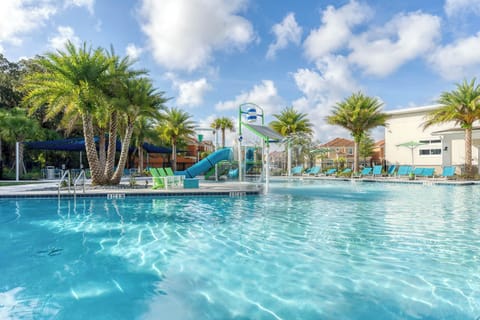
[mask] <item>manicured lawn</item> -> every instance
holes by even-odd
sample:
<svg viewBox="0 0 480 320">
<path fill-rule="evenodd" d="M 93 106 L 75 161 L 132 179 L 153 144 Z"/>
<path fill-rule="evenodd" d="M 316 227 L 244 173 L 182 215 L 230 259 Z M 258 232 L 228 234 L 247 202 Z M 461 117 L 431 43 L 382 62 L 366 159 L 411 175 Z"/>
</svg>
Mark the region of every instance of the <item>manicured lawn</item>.
<svg viewBox="0 0 480 320">
<path fill-rule="evenodd" d="M 33 184 L 40 183 L 42 182 L 22 181 L 18 182 L 14 181 L 0 181 L 0 186 L 7 186 L 20 185 Z"/>
</svg>

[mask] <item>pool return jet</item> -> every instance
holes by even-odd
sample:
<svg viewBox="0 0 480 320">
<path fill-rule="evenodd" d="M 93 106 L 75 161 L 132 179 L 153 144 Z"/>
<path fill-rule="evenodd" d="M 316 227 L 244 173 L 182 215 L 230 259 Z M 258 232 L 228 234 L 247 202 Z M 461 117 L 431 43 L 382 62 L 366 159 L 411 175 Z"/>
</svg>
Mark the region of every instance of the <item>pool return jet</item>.
<svg viewBox="0 0 480 320">
<path fill-rule="evenodd" d="M 282 142 L 283 136 L 268 127 L 264 125 L 265 117 L 263 109 L 259 106 L 253 103 L 247 102 L 249 103 L 244 103 L 239 106 L 239 113 L 238 117 L 239 121 L 238 126 L 238 159 L 239 181 L 243 181 L 244 174 L 244 168 L 242 162 L 243 157 L 242 146 L 242 142 L 243 138 L 242 133 L 243 128 L 247 129 L 262 140 L 262 175 L 265 174 L 265 182 L 264 193 L 267 193 L 269 189 L 270 163 L 269 152 L 269 147 L 270 143 Z M 258 124 L 258 118 L 261 118 L 261 124 Z M 245 117 L 245 121 L 241 120 Z"/>
</svg>

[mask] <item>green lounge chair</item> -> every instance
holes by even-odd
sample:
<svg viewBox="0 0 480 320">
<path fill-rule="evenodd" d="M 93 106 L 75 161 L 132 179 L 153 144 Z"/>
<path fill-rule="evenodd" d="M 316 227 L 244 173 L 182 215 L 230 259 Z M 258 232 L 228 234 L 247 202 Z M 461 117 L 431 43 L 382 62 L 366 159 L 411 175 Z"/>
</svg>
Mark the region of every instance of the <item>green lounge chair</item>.
<svg viewBox="0 0 480 320">
<path fill-rule="evenodd" d="M 166 188 L 168 188 L 170 186 L 178 186 L 176 178 L 173 176 L 169 176 L 166 172 L 164 168 L 157 168 L 157 171 L 162 178 L 164 179 L 165 187 Z"/>
<path fill-rule="evenodd" d="M 166 184 L 165 183 L 165 179 L 162 177 L 161 177 L 156 168 L 149 168 L 149 171 L 152 176 L 152 178 L 153 184 L 152 189 L 157 190 L 155 189 L 165 188 Z"/>
<path fill-rule="evenodd" d="M 174 177 L 173 180 L 174 180 L 174 184 L 178 186 L 182 186 L 183 184 L 184 178 L 185 180 L 185 175 L 175 175 L 173 171 L 170 167 L 167 167 L 164 169 L 168 177 L 169 176 Z"/>
</svg>

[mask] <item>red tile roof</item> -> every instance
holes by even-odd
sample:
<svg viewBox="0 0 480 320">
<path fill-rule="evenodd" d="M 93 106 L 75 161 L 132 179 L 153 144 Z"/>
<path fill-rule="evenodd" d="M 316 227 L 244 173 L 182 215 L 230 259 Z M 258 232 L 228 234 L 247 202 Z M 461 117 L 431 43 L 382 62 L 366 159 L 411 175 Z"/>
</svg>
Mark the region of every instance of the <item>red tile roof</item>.
<svg viewBox="0 0 480 320">
<path fill-rule="evenodd" d="M 320 147 L 353 147 L 354 145 L 354 141 L 342 138 L 336 138 L 324 144 L 320 145 Z"/>
</svg>

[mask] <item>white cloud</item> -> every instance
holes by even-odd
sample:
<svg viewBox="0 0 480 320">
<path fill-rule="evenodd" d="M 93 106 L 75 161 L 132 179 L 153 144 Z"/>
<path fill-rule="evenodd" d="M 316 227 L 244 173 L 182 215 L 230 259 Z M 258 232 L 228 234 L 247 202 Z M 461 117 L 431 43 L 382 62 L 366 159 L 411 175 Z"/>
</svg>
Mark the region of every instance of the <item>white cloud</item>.
<svg viewBox="0 0 480 320">
<path fill-rule="evenodd" d="M 278 50 L 286 48 L 290 41 L 291 42 L 299 46 L 301 39 L 302 29 L 296 22 L 294 13 L 289 13 L 283 20 L 280 24 L 276 24 L 272 27 L 272 31 L 275 35 L 276 39 L 274 43 L 270 44 L 266 56 L 268 58 L 274 58 Z"/>
<path fill-rule="evenodd" d="M 455 16 L 461 14 L 467 13 L 469 12 L 477 14 L 480 14 L 480 0 L 446 0 L 445 2 L 444 9 L 447 16 Z"/>
<path fill-rule="evenodd" d="M 171 73 L 167 73 L 166 78 L 172 81 L 174 88 L 178 90 L 178 96 L 176 99 L 176 103 L 180 106 L 187 106 L 191 107 L 200 106 L 203 102 L 203 97 L 207 91 L 211 90 L 211 86 L 208 82 L 206 78 L 202 78 L 197 80 L 191 81 L 184 81 L 179 79 L 175 74 Z"/>
<path fill-rule="evenodd" d="M 68 6 L 85 7 L 92 15 L 94 11 L 94 6 L 95 0 L 65 0 L 65 4 L 68 8 Z"/>
<path fill-rule="evenodd" d="M 149 38 L 153 56 L 158 63 L 170 69 L 194 70 L 207 64 L 212 58 L 214 51 L 219 50 L 227 50 L 243 48 L 255 38 L 253 28 L 250 22 L 239 14 L 246 4 L 247 0 L 166 0 L 162 1 L 148 0 L 143 0 L 141 6 L 142 30 Z"/>
<path fill-rule="evenodd" d="M 337 9 L 332 6 L 328 6 L 322 13 L 322 25 L 317 29 L 312 30 L 306 39 L 304 43 L 305 54 L 309 59 L 314 60 L 322 58 L 324 55 L 329 54 L 347 44 L 352 35 L 352 28 L 368 20 L 372 15 L 371 10 L 367 5 L 363 5 L 354 0 L 351 0 L 349 3 Z"/>
<path fill-rule="evenodd" d="M 278 95 L 277 88 L 272 80 L 263 80 L 260 84 L 254 86 L 250 91 L 242 93 L 236 96 L 234 100 L 216 103 L 215 110 L 238 110 L 239 105 L 245 103 L 250 102 L 256 104 L 262 108 L 266 115 L 270 115 L 279 111 L 284 105 L 283 99 Z"/>
<path fill-rule="evenodd" d="M 54 49 L 59 50 L 63 50 L 65 46 L 65 45 L 68 41 L 72 42 L 75 46 L 79 46 L 81 41 L 80 40 L 75 34 L 74 30 L 70 27 L 66 26 L 59 26 L 57 29 L 57 33 L 54 37 L 50 38 L 49 39 L 49 46 Z"/>
<path fill-rule="evenodd" d="M 360 86 L 356 82 L 351 73 L 347 59 L 342 56 L 333 56 L 329 55 L 321 59 L 317 62 L 317 70 L 305 69 L 298 69 L 293 75 L 294 81 L 298 88 L 304 95 L 292 103 L 293 107 L 300 112 L 307 113 L 314 126 L 316 134 L 316 138 L 324 142 L 339 136 L 349 138 L 348 132 L 338 127 L 329 125 L 325 122 L 325 118 L 330 112 L 334 105 L 352 93 L 359 90 Z"/>
<path fill-rule="evenodd" d="M 226 146 L 233 146 L 237 138 L 238 118 L 234 117 L 229 117 L 232 121 L 234 125 L 234 131 L 226 130 L 225 133 L 225 142 Z M 221 133 L 217 132 L 218 135 L 215 137 L 214 130 L 213 129 L 209 130 L 197 130 L 197 134 L 204 134 L 203 141 L 210 141 L 215 144 L 215 138 L 217 139 L 217 145 L 220 146 L 221 144 Z M 196 122 L 198 128 L 205 129 L 209 129 L 214 120 L 219 117 L 224 117 L 224 115 L 218 115 L 212 114 L 207 117 Z"/>
<path fill-rule="evenodd" d="M 130 57 L 130 59 L 136 60 L 143 52 L 144 49 L 136 46 L 135 44 L 129 43 L 126 48 L 125 51 L 126 51 L 126 55 Z"/>
<path fill-rule="evenodd" d="M 42 1 L 42 0 L 34 2 L 26 0 L 2 0 L 0 3 L 0 44 L 6 42 L 16 45 L 20 45 L 22 42 L 21 36 L 43 25 L 50 17 L 56 13 L 56 8 L 47 1 Z"/>
<path fill-rule="evenodd" d="M 409 61 L 421 56 L 433 48 L 436 42 L 440 37 L 440 19 L 439 17 L 419 12 L 415 12 L 407 14 L 400 14 L 396 16 L 384 26 L 378 29 L 370 30 L 351 40 L 350 45 L 352 51 L 348 58 L 351 63 L 354 63 L 364 69 L 365 73 L 378 76 L 385 76 L 393 72 L 403 64 Z"/>
<path fill-rule="evenodd" d="M 477 75 L 480 71 L 480 55 L 478 54 L 480 51 L 480 32 L 475 35 L 467 38 L 460 39 L 451 44 L 437 48 L 427 59 L 435 70 L 440 73 L 443 78 L 451 80 L 459 80 L 466 77 Z"/>
</svg>

